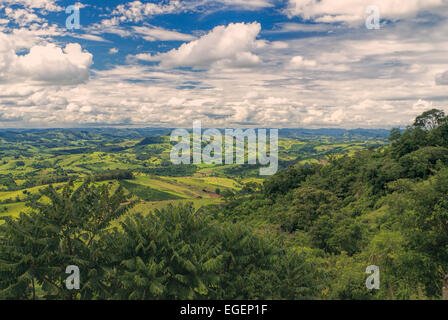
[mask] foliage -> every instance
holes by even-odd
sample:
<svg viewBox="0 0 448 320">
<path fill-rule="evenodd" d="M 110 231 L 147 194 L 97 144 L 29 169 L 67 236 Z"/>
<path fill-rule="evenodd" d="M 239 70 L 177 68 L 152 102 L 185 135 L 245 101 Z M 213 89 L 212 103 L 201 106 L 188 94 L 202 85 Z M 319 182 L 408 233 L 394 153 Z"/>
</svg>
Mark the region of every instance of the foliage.
<svg viewBox="0 0 448 320">
<path fill-rule="evenodd" d="M 134 144 L 127 145 L 117 137 L 110 146 L 123 149 L 115 154 L 78 155 L 77 171 L 102 166 L 103 162 L 91 159 L 112 159 L 132 167 L 124 172 L 102 170 L 100 179 L 123 179 L 109 184 L 94 184 L 86 182 L 75 189 L 73 181 L 58 189 L 50 186 L 40 191 L 23 192 L 19 184 L 30 180 L 25 173 L 0 176 L 0 183 L 6 191 L 1 201 L 7 206 L 26 195 L 29 208 L 16 219 L 7 216 L 0 228 L 0 298 L 9 299 L 45 298 L 50 299 L 440 299 L 442 282 L 448 271 L 448 120 L 442 111 L 434 109 L 423 113 L 406 130 L 394 129 L 390 132 L 390 146 L 366 144 L 350 154 L 343 152 L 345 147 L 334 143 L 343 132 L 328 130 L 326 139 L 333 141 L 333 148 L 327 148 L 311 138 L 306 142 L 285 139 L 281 141 L 280 152 L 284 162 L 294 164 L 260 183 L 241 180 L 234 188 L 215 182 L 206 184 L 199 176 L 210 174 L 247 176 L 250 169 L 242 166 L 208 167 L 171 165 L 162 151 L 156 160 L 148 147 L 163 149 L 166 138 L 145 139 L 136 147 L 142 136 L 134 136 Z M 64 289 L 65 267 L 73 264 L 81 267 L 82 290 L 71 292 Z M 216 192 L 213 204 L 199 209 L 179 198 L 174 206 L 164 190 L 169 185 L 172 192 L 196 200 Z M 146 201 L 168 200 L 154 211 L 141 207 L 143 212 L 125 215 L 134 204 L 128 200 L 132 194 Z M 381 273 L 380 290 L 366 290 L 366 269 L 369 265 L 378 265 Z M 29 162 L 22 154 L 15 154 L 2 164 L 20 172 L 30 169 Z M 154 172 L 178 178 L 156 178 L 138 173 L 132 182 L 126 181 L 134 171 Z M 306 139 L 306 132 L 285 130 L 287 137 Z M 65 164 L 48 177 L 66 176 Z M 123 156 L 124 149 L 132 149 L 132 158 Z M 92 133 L 82 133 L 90 139 L 99 138 Z M 16 140 L 13 134 L 5 133 L 5 139 Z M 76 141 L 74 132 L 67 137 L 68 141 Z M 24 167 L 16 168 L 17 161 L 24 161 Z M 179 178 L 197 172 L 197 177 Z"/>
<path fill-rule="evenodd" d="M 28 203 L 33 212 L 29 214 L 21 213 L 17 220 L 7 217 L 4 224 L 0 226 L 0 298 L 35 298 L 37 286 L 41 289 L 43 299 L 72 299 L 78 297 L 82 299 L 88 299 L 98 295 L 103 295 L 104 277 L 107 273 L 107 265 L 108 257 L 100 240 L 109 232 L 110 224 L 127 212 L 134 203 L 122 204 L 127 199 L 121 188 L 112 193 L 107 186 L 95 187 L 88 180 L 75 190 L 72 183 L 66 185 L 60 194 L 51 186 L 41 191 L 42 198 Z M 81 275 L 83 281 L 81 290 L 77 292 L 68 291 L 65 287 L 65 268 L 70 265 L 76 265 L 83 271 Z"/>
</svg>

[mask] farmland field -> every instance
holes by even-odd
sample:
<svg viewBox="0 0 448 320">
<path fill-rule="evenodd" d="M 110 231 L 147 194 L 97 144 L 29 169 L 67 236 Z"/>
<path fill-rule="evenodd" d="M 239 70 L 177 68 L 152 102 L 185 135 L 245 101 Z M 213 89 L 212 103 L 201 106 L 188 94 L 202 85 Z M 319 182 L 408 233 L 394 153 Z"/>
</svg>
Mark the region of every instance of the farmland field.
<svg viewBox="0 0 448 320">
<path fill-rule="evenodd" d="M 262 183 L 263 177 L 258 176 L 258 168 L 246 165 L 192 165 L 185 169 L 172 165 L 168 157 L 172 146 L 169 142 L 168 130 L 138 129 L 134 130 L 128 129 L 111 130 L 107 129 L 56 129 L 54 130 L 0 130 L 1 145 L 0 150 L 0 216 L 16 216 L 22 211 L 26 210 L 25 203 L 30 197 L 38 195 L 40 190 L 51 184 L 58 189 L 71 179 L 79 185 L 86 177 L 93 177 L 97 184 L 109 184 L 124 187 L 139 203 L 132 211 L 145 211 L 163 207 L 170 203 L 191 201 L 197 206 L 222 202 L 222 192 L 226 190 L 240 190 L 247 182 Z M 312 137 L 300 131 L 285 130 L 280 132 L 279 149 L 279 163 L 281 169 L 297 161 L 302 164 L 323 162 L 329 154 L 351 154 L 361 149 L 386 144 L 387 131 L 378 130 L 374 136 L 346 131 L 331 135 L 322 134 L 316 129 Z M 131 174 L 130 179 L 114 176 L 119 171 L 125 171 Z"/>
</svg>

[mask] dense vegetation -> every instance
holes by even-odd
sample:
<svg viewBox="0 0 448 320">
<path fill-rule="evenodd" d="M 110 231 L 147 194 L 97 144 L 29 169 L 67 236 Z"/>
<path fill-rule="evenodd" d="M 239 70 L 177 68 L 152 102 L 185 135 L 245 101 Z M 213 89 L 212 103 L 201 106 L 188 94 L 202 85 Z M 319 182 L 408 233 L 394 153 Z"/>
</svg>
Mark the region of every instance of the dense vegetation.
<svg viewBox="0 0 448 320">
<path fill-rule="evenodd" d="M 37 194 L 26 196 L 28 211 L 16 217 L 5 217 L 0 229 L 0 298 L 47 299 L 441 299 L 443 280 L 448 271 L 448 118 L 441 110 L 431 110 L 420 115 L 404 132 L 394 128 L 390 134 L 391 145 L 367 145 L 350 154 L 326 153 L 326 161 L 301 161 L 299 156 L 295 158 L 295 164 L 265 180 L 241 180 L 238 187 L 224 186 L 229 180 L 217 180 L 206 186 L 191 178 L 166 179 L 142 176 L 125 177 L 117 183 L 75 182 L 39 189 Z M 202 207 L 187 203 L 181 199 L 155 210 L 137 210 L 140 202 L 166 196 L 168 186 L 181 198 L 195 197 L 199 199 L 214 192 L 223 198 Z M 81 269 L 81 289 L 70 291 L 65 288 L 65 267 L 76 264 Z M 381 285 L 379 290 L 367 290 L 365 268 L 370 265 L 380 266 Z M 315 152 L 314 143 L 302 144 L 294 144 L 287 152 Z M 3 175 L 2 185 L 18 189 L 14 175 Z M 154 147 L 164 139 L 147 139 L 134 148 Z M 156 194 L 152 186 L 161 188 Z M 284 156 L 285 161 L 294 160 Z"/>
<path fill-rule="evenodd" d="M 225 209 L 215 208 L 213 213 L 216 220 L 256 225 L 261 229 L 269 228 L 274 233 L 285 237 L 288 245 L 299 250 L 311 249 L 317 261 L 324 257 L 328 279 L 322 298 L 339 299 L 382 299 L 441 298 L 443 280 L 448 271 L 448 120 L 440 110 L 430 110 L 417 118 L 414 124 L 402 133 L 397 129 L 391 131 L 392 146 L 364 150 L 353 156 L 330 157 L 328 165 L 293 166 L 265 181 L 260 191 L 247 195 L 230 195 Z M 365 268 L 373 264 L 379 266 L 381 271 L 381 288 L 377 291 L 367 291 L 365 285 Z"/>
<path fill-rule="evenodd" d="M 131 202 L 120 205 L 128 199 L 121 188 L 111 194 L 106 184 L 98 188 L 86 182 L 74 191 L 70 184 L 65 186 L 60 194 L 50 187 L 41 192 L 46 201 L 34 201 L 29 204 L 35 211 L 29 215 L 23 214 L 16 220 L 6 217 L 6 223 L 0 226 L 0 294 L 1 298 L 89 299 L 231 299 L 286 298 L 290 297 L 311 298 L 317 294 L 318 288 L 315 284 L 318 272 L 306 260 L 306 254 L 300 254 L 289 248 L 283 248 L 278 239 L 266 239 L 241 224 L 215 223 L 204 213 L 196 212 L 191 205 L 172 206 L 145 216 L 139 214 L 128 217 L 121 224 L 121 228 L 111 228 L 111 222 L 121 217 L 135 203 Z M 70 291 L 65 288 L 65 267 L 69 265 L 77 265 L 81 270 L 82 288 L 78 291 Z"/>
</svg>

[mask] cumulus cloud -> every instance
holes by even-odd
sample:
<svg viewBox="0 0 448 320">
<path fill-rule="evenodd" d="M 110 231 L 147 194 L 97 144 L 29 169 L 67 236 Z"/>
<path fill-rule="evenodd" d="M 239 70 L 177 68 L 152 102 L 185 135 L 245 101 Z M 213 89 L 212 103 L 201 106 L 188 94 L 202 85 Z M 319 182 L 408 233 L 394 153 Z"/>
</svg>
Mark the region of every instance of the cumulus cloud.
<svg viewBox="0 0 448 320">
<path fill-rule="evenodd" d="M 9 8 L 5 8 L 5 15 L 9 18 L 13 20 L 17 24 L 22 27 L 30 24 L 34 22 L 36 23 L 40 23 L 44 21 L 43 19 L 39 17 L 35 14 L 29 9 L 12 9 L 8 7 Z"/>
<path fill-rule="evenodd" d="M 21 55 L 17 55 L 14 47 L 10 40 L 4 35 L 0 33 L 0 80 L 12 82 L 27 80 L 36 81 L 45 83 L 64 84 L 73 84 L 85 82 L 89 77 L 89 68 L 93 62 L 91 54 L 83 50 L 79 44 L 73 43 L 66 44 L 65 48 L 61 48 L 53 44 L 39 45 L 33 46 L 27 54 Z"/>
<path fill-rule="evenodd" d="M 227 26 L 217 26 L 212 31 L 196 40 L 183 44 L 177 49 L 154 56 L 147 57 L 147 60 L 160 61 L 162 67 L 176 67 L 180 66 L 198 68 L 210 66 L 214 64 L 229 67 L 239 67 L 250 66 L 258 64 L 260 60 L 256 55 L 251 52 L 257 45 L 256 39 L 261 29 L 260 23 L 232 23 Z"/>
<path fill-rule="evenodd" d="M 399 18 L 405 18 L 415 16 L 419 11 L 437 9 L 447 4 L 442 0 L 409 0 L 405 1 L 399 0 L 372 0 L 368 2 L 364 0 L 347 0 L 343 1 L 325 0 L 288 0 L 288 7 L 285 12 L 290 16 L 299 16 L 308 20 L 313 20 L 317 22 L 336 22 L 359 23 L 365 20 L 367 6 L 374 5 L 380 9 L 381 17 L 393 20 Z"/>
<path fill-rule="evenodd" d="M 314 60 L 309 60 L 305 59 L 301 56 L 296 56 L 292 58 L 289 65 L 294 68 L 312 68 L 317 66 L 317 62 Z"/>
<path fill-rule="evenodd" d="M 92 54 L 82 50 L 81 46 L 75 43 L 71 43 L 66 45 L 64 49 L 62 49 L 53 44 L 49 44 L 45 46 L 34 46 L 27 55 L 19 56 L 17 60 L 16 73 L 20 76 L 30 77 L 32 80 L 55 83 L 69 83 L 69 84 L 85 82 L 89 77 L 89 68 L 93 62 L 93 58 Z"/>
<path fill-rule="evenodd" d="M 16 51 L 20 50 L 29 49 L 34 46 L 43 43 L 52 42 L 53 37 L 61 36 L 65 34 L 65 30 L 62 29 L 55 24 L 50 25 L 46 22 L 39 25 L 37 24 L 33 24 L 29 26 L 17 28 L 10 29 L 6 30 L 7 32 L 0 30 L 0 34 L 9 39 L 9 40 L 15 47 Z"/>
<path fill-rule="evenodd" d="M 123 22 L 126 21 L 130 21 L 137 22 L 142 21 L 145 17 L 153 15 L 158 15 L 172 13 L 178 10 L 182 7 L 181 1 L 176 0 L 172 0 L 167 4 L 147 3 L 143 3 L 139 1 L 134 1 L 123 4 L 118 5 L 111 14 L 119 16 L 119 20 Z"/>
<path fill-rule="evenodd" d="M 300 70 L 320 70 L 328 72 L 330 71 L 341 72 L 348 71 L 350 67 L 346 64 L 340 62 L 342 62 L 340 59 L 344 57 L 337 56 L 332 62 L 333 54 L 328 54 L 323 53 L 318 56 L 319 60 L 307 59 L 301 56 L 294 56 L 289 62 L 286 66 L 288 68 Z"/>
<path fill-rule="evenodd" d="M 14 61 L 16 57 L 13 45 L 7 36 L 1 33 L 0 34 L 0 79 L 4 78 L 6 75 L 7 71 Z"/>
</svg>

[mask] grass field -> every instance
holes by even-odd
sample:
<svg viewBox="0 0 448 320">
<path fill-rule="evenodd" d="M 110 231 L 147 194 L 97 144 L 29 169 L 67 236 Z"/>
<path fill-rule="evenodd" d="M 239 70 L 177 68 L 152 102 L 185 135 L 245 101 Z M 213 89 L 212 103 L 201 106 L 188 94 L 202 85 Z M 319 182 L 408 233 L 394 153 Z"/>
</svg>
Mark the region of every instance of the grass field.
<svg viewBox="0 0 448 320">
<path fill-rule="evenodd" d="M 119 181 L 120 185 L 124 187 L 127 191 L 136 196 L 140 199 L 146 201 L 155 201 L 170 200 L 179 199 L 180 197 L 175 195 L 171 193 L 165 192 L 155 189 L 149 187 L 141 184 L 134 183 L 127 181 Z"/>
<path fill-rule="evenodd" d="M 75 179 L 75 185 L 79 185 L 85 177 L 106 174 L 115 170 L 129 170 L 136 179 L 126 180 L 109 180 L 95 183 L 109 185 L 116 189 L 120 184 L 140 202 L 131 212 L 148 211 L 157 208 L 161 208 L 169 204 L 190 201 L 197 207 L 223 201 L 220 195 L 225 190 L 240 190 L 245 183 L 252 182 L 262 184 L 263 178 L 258 175 L 259 169 L 250 166 L 228 165 L 208 165 L 204 164 L 194 165 L 194 169 L 183 171 L 169 161 L 171 147 L 168 136 L 162 136 L 152 141 L 143 139 L 138 130 L 119 130 L 99 129 L 89 130 L 62 129 L 36 132 L 19 131 L 15 132 L 0 132 L 0 216 L 10 215 L 17 216 L 20 211 L 26 210 L 25 203 L 27 197 L 38 194 L 39 190 L 47 186 L 53 178 Z M 294 137 L 281 136 L 279 140 L 279 161 L 284 167 L 296 163 L 323 163 L 328 154 L 352 154 L 371 145 L 384 144 L 384 139 L 359 136 L 349 138 L 341 136 L 336 138 L 323 135 L 312 136 L 298 132 Z M 65 182 L 54 182 L 52 186 L 61 187 Z"/>
</svg>

